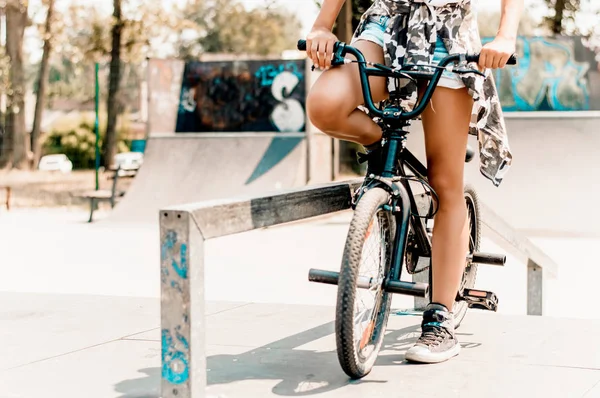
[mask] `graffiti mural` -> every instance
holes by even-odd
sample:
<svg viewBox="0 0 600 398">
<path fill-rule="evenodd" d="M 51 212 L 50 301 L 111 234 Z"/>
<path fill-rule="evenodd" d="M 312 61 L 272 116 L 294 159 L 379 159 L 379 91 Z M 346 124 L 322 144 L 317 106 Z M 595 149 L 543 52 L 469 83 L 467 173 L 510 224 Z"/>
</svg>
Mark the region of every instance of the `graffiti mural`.
<svg viewBox="0 0 600 398">
<path fill-rule="evenodd" d="M 580 38 L 574 37 L 553 38 L 539 37 L 520 37 L 517 43 L 518 65 L 495 71 L 495 78 L 504 111 L 569 111 L 600 110 L 600 73 L 598 69 L 598 64 L 594 59 L 594 54 L 583 46 Z M 486 38 L 484 43 L 492 39 Z"/>
<path fill-rule="evenodd" d="M 186 64 L 183 78 L 177 122 L 176 132 L 216 132 L 220 131 L 237 132 L 247 131 L 280 132 L 303 132 L 305 128 L 305 103 L 306 91 L 304 61 L 287 61 L 283 60 L 269 61 L 254 61 L 192 62 Z"/>
</svg>

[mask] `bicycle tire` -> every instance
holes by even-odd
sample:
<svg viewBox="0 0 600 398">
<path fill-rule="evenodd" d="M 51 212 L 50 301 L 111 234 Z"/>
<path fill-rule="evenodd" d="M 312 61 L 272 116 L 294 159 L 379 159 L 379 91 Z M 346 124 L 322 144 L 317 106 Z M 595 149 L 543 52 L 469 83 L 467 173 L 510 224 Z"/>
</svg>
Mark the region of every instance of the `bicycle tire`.
<svg viewBox="0 0 600 398">
<path fill-rule="evenodd" d="M 467 207 L 467 211 L 469 224 L 469 254 L 479 251 L 481 242 L 481 214 L 479 198 L 477 193 L 473 187 L 467 184 L 464 189 L 464 194 Z M 464 288 L 474 288 L 477 274 L 478 265 L 469 261 L 466 265 L 461 284 L 460 291 Z M 454 317 L 454 326 L 456 330 L 459 327 L 463 320 L 468 309 L 468 304 L 464 301 L 456 301 L 453 309 Z"/>
<path fill-rule="evenodd" d="M 361 198 L 356 207 L 350 225 L 344 250 L 338 285 L 335 327 L 338 359 L 344 372 L 353 379 L 359 379 L 369 374 L 373 367 L 382 344 L 391 308 L 392 293 L 384 292 L 380 285 L 376 292 L 375 303 L 369 319 L 367 328 L 359 335 L 355 327 L 355 309 L 357 302 L 357 283 L 366 240 L 371 236 L 369 230 L 377 219 L 382 235 L 381 243 L 386 246 L 379 245 L 379 257 L 378 272 L 379 280 L 384 280 L 390 271 L 395 231 L 395 223 L 394 218 L 390 211 L 384 210 L 383 206 L 389 202 L 390 194 L 384 189 L 377 187 L 366 192 Z M 382 262 L 382 253 L 385 257 Z"/>
</svg>

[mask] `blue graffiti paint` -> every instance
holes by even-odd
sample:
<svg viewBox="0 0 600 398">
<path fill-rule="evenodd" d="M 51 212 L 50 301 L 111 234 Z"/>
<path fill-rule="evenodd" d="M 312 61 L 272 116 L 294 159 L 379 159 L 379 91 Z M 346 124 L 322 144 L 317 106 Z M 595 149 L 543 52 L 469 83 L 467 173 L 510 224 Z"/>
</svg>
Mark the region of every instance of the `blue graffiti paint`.
<svg viewBox="0 0 600 398">
<path fill-rule="evenodd" d="M 171 258 L 171 265 L 179 277 L 186 279 L 188 270 L 187 257 L 187 244 L 181 243 L 179 251 L 179 260 L 176 256 L 171 254 L 177 243 L 177 232 L 170 230 L 165 233 L 165 238 L 161 247 L 161 261 L 165 261 L 169 258 Z M 160 271 L 168 276 L 168 270 L 164 270 Z"/>
<path fill-rule="evenodd" d="M 181 384 L 186 382 L 189 378 L 189 344 L 185 338 L 179 333 L 179 327 L 177 327 L 175 331 L 175 340 L 168 329 L 162 329 L 161 334 L 162 377 L 164 379 L 173 384 Z M 178 341 L 184 351 L 179 351 L 175 345 Z"/>
<path fill-rule="evenodd" d="M 183 289 L 180 284 L 180 283 L 174 280 L 172 280 L 170 284 L 171 288 L 172 288 L 183 294 Z"/>
<path fill-rule="evenodd" d="M 161 283 L 167 283 L 168 275 L 169 277 L 169 272 L 167 268 L 165 267 L 161 267 Z"/>
<path fill-rule="evenodd" d="M 161 247 L 161 261 L 162 261 L 166 260 L 168 253 L 168 251 L 172 249 L 174 246 L 177 240 L 177 234 L 176 232 L 172 230 L 168 230 L 165 234 L 165 238 Z"/>
<path fill-rule="evenodd" d="M 181 278 L 186 279 L 187 277 L 188 266 L 187 265 L 187 245 L 183 242 L 180 247 L 180 255 L 179 264 L 174 258 L 172 261 L 172 266 L 175 271 Z"/>
<path fill-rule="evenodd" d="M 274 65 L 266 65 L 262 66 L 255 72 L 255 76 L 258 80 L 258 83 L 263 86 L 270 86 L 275 78 L 281 73 L 285 71 L 290 72 L 296 76 L 301 80 L 303 79 L 303 75 L 298 69 L 296 63 L 290 62 L 284 64 Z"/>
</svg>

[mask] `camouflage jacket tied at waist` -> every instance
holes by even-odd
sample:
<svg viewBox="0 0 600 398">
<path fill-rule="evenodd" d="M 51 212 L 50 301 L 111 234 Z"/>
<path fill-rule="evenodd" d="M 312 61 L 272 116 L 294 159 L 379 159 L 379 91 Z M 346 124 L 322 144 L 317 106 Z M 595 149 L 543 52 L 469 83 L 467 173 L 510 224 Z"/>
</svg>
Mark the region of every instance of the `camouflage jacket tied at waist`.
<svg viewBox="0 0 600 398">
<path fill-rule="evenodd" d="M 429 0 L 375 0 L 373 5 L 365 12 L 354 36 L 355 41 L 365 27 L 369 17 L 386 16 L 390 18 L 384 37 L 384 52 L 386 65 L 399 70 L 405 63 L 414 64 L 431 64 L 438 35 L 441 38 L 450 54 L 465 53 L 478 53 L 482 48 L 475 14 L 471 6 L 471 0 L 465 0 L 436 7 L 428 4 Z M 485 78 L 475 74 L 459 75 L 474 100 L 474 104 L 469 133 L 478 137 L 480 157 L 480 172 L 498 186 L 509 168 L 512 160 L 500 103 L 493 77 L 487 70 Z M 417 93 L 417 85 L 407 79 L 402 81 L 397 91 L 392 78 L 389 86 L 395 96 L 400 99 L 404 107 L 412 107 L 416 101 Z M 476 68 L 475 63 L 471 67 Z"/>
</svg>

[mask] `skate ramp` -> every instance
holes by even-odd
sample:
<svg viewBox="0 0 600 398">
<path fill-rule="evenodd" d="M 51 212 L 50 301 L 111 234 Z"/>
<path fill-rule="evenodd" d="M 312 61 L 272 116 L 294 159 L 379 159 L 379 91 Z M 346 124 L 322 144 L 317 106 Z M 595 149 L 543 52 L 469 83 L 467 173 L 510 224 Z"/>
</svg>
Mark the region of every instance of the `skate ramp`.
<svg viewBox="0 0 600 398">
<path fill-rule="evenodd" d="M 598 155 L 600 144 L 600 115 L 595 112 L 560 113 L 542 113 L 536 117 L 524 115 L 518 116 L 507 115 L 506 120 L 510 146 L 513 153 L 513 164 L 499 187 L 494 187 L 491 182 L 480 174 L 477 157 L 466 166 L 465 179 L 476 187 L 483 201 L 505 219 L 507 223 L 530 236 L 600 237 L 600 213 L 595 200 L 600 194 L 600 161 Z M 416 122 L 409 137 L 409 147 L 424 161 L 423 134 L 421 124 Z M 477 143 L 475 137 L 470 137 L 470 143 L 476 149 Z"/>
<path fill-rule="evenodd" d="M 290 134 L 254 133 L 232 134 L 221 133 L 217 134 L 156 134 L 151 136 L 148 142 L 143 165 L 127 193 L 108 218 L 109 222 L 132 223 L 155 223 L 158 219 L 159 208 L 179 204 L 227 197 L 243 194 L 254 194 L 305 185 L 307 180 L 306 141 L 304 134 Z"/>
</svg>

